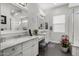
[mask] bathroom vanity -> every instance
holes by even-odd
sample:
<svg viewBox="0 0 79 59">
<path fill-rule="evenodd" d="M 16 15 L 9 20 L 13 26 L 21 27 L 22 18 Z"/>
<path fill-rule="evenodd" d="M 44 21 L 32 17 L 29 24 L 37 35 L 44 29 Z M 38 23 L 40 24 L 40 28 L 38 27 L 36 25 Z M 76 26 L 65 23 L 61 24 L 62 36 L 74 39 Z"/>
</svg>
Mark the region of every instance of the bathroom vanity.
<svg viewBox="0 0 79 59">
<path fill-rule="evenodd" d="M 0 56 L 35 56 L 39 54 L 38 49 L 39 51 L 38 47 L 39 49 L 39 44 L 38 46 L 39 41 L 45 38 L 44 36 L 39 36 L 41 35 L 35 36 L 26 36 L 25 34 L 23 35 L 22 33 L 25 33 L 24 31 L 19 33 L 21 33 L 20 35 L 19 37 L 18 34 L 19 32 L 13 33 L 14 34 L 13 37 L 16 33 L 17 35 L 18 36 L 10 38 L 8 37 L 9 36 L 5 37 L 7 40 L 2 41 L 2 43 L 0 43 Z M 8 32 L 8 34 L 9 34 L 9 33 Z M 11 33 L 10 32 L 10 34 L 11 34 Z M 9 39 L 7 39 L 7 38 L 8 38 Z"/>
<path fill-rule="evenodd" d="M 23 38 L 19 38 L 15 40 L 16 39 L 14 39 L 1 43 L 1 47 L 0 52 L 1 50 L 1 55 L 6 56 L 17 56 L 22 55 L 20 56 L 24 55 L 22 56 L 28 56 L 29 55 L 30 56 L 39 54 L 38 53 L 38 41 L 37 37 L 21 37 Z"/>
</svg>

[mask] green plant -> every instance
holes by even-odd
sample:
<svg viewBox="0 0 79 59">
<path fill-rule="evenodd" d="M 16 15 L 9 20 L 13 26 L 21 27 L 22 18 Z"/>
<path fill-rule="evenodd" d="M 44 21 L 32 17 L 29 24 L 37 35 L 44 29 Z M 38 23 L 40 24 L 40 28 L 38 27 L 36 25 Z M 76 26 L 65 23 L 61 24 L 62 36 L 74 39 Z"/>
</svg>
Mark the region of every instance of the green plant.
<svg viewBox="0 0 79 59">
<path fill-rule="evenodd" d="M 35 36 L 36 35 L 38 35 L 38 30 L 36 28 L 34 31 Z"/>
<path fill-rule="evenodd" d="M 65 35 L 61 36 L 65 38 L 63 39 L 62 39 L 61 43 L 62 47 L 67 48 L 70 46 L 69 40 L 67 35 L 63 36 Z"/>
</svg>

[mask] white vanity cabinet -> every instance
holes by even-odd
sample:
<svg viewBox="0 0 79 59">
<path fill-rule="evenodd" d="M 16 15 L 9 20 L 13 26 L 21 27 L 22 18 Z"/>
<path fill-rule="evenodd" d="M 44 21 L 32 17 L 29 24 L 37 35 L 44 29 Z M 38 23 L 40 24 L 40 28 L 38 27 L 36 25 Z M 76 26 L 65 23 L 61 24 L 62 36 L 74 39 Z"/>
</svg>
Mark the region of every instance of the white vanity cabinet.
<svg viewBox="0 0 79 59">
<path fill-rule="evenodd" d="M 79 56 L 79 47 L 73 46 L 72 49 L 72 55 L 75 56 Z"/>
<path fill-rule="evenodd" d="M 22 46 L 23 45 L 19 44 L 14 46 L 3 50 L 3 55 L 6 56 L 13 56 L 17 55 L 22 52 Z"/>
<path fill-rule="evenodd" d="M 3 56 L 1 55 L 6 56 L 34 56 L 38 55 L 38 39 L 37 38 L 34 38 L 27 40 L 13 46 L 9 47 L 6 48 L 0 51 L 0 56 Z M 23 39 L 22 38 L 22 40 L 23 40 Z"/>
<path fill-rule="evenodd" d="M 23 56 L 34 56 L 38 54 L 38 40 L 37 39 L 33 39 L 27 42 L 24 42 L 23 45 Z"/>
</svg>

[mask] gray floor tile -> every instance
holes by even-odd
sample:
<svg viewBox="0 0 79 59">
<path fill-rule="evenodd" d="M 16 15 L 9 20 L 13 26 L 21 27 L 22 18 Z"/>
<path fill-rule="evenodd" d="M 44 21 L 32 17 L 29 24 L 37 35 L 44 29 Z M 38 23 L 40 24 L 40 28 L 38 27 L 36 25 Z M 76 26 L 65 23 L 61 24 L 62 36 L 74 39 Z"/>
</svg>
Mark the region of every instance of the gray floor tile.
<svg viewBox="0 0 79 59">
<path fill-rule="evenodd" d="M 70 52 L 66 53 L 62 52 L 60 48 L 60 45 L 58 44 L 54 44 L 50 43 L 50 45 L 49 43 L 45 49 L 41 49 L 39 55 L 42 56 L 71 56 Z"/>
</svg>

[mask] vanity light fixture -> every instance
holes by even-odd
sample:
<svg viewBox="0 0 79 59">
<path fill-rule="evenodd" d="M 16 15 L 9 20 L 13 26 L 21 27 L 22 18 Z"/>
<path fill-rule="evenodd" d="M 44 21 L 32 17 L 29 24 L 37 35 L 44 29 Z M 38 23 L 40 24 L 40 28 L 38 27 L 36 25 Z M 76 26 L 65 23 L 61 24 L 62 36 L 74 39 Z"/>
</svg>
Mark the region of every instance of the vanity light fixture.
<svg viewBox="0 0 79 59">
<path fill-rule="evenodd" d="M 27 3 L 19 3 L 19 5 L 22 5 L 20 6 L 26 7 L 27 5 Z"/>
</svg>

